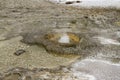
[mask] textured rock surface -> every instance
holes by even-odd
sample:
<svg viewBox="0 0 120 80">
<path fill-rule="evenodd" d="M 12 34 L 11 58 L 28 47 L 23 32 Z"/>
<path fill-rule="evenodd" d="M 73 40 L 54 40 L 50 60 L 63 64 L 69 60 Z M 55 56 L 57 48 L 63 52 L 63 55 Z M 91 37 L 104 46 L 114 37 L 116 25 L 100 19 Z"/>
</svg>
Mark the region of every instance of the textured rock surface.
<svg viewBox="0 0 120 80">
<path fill-rule="evenodd" d="M 120 61 L 120 46 L 117 44 L 111 44 L 111 42 L 104 44 L 102 43 L 104 42 L 108 40 L 110 40 L 114 42 L 120 43 L 120 35 L 119 37 L 120 29 L 120 12 L 119 10 L 111 9 L 90 9 L 92 10 L 85 9 L 81 9 L 74 7 L 57 5 L 47 1 L 43 0 L 10 0 L 8 1 L 4 0 L 0 0 L 0 53 L 0 69 L 1 73 L 13 68 L 18 67 L 28 68 L 32 70 L 34 68 L 41 68 L 45 67 L 50 68 L 57 67 L 61 65 L 68 65 L 73 62 L 79 57 L 82 55 L 69 55 L 57 54 L 53 53 L 51 54 L 45 50 L 47 49 L 51 49 L 56 50 L 59 54 L 60 49 L 62 48 L 63 50 L 68 48 L 67 47 L 61 47 L 57 49 L 55 44 L 50 43 L 45 41 L 41 37 L 48 32 L 54 31 L 59 32 L 70 32 L 78 34 L 79 36 L 84 38 L 84 40 L 77 48 L 71 47 L 73 48 L 69 48 L 62 53 L 70 52 L 76 50 L 78 50 L 76 52 L 81 54 L 85 53 L 87 57 L 94 58 L 96 58 L 108 60 L 119 63 Z M 15 56 L 14 53 L 15 52 L 20 49 L 23 49 L 27 51 L 23 54 L 19 56 Z M 47 45 L 46 49 L 42 46 L 39 44 L 43 44 L 43 43 Z M 13 76 L 19 77 L 19 75 L 14 74 L 10 75 Z M 106 40 L 102 42 L 101 38 Z M 25 43 L 21 43 L 23 42 L 20 40 L 24 40 Z M 33 43 L 29 45 L 28 43 Z M 9 78 L 10 76 L 9 76 L 5 78 Z M 28 80 L 30 79 L 28 75 Z M 1 75 L 1 77 L 5 77 L 3 76 Z M 81 47 L 82 51 L 80 49 Z M 69 76 L 69 71 L 68 74 Z M 56 78 L 51 78 L 54 79 Z"/>
<path fill-rule="evenodd" d="M 86 77 L 82 75 L 80 76 L 74 75 L 74 73 L 72 73 L 72 71 L 64 67 L 60 67 L 62 68 L 54 69 L 46 69 L 44 68 L 31 70 L 29 69 L 19 68 L 15 68 L 10 70 L 2 75 L 2 79 L 5 80 L 19 80 L 17 79 L 24 80 L 88 80 L 91 78 L 87 77 Z M 66 70 L 67 71 L 64 70 L 65 68 Z"/>
</svg>

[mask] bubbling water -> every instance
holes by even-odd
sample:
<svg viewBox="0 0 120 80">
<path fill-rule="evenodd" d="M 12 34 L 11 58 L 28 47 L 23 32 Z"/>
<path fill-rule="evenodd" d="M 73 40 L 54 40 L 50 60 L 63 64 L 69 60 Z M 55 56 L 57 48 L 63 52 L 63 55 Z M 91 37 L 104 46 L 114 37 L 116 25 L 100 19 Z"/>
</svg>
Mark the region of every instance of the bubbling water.
<svg viewBox="0 0 120 80">
<path fill-rule="evenodd" d="M 70 43 L 70 40 L 68 35 L 67 34 L 63 34 L 58 41 L 60 43 Z"/>
</svg>

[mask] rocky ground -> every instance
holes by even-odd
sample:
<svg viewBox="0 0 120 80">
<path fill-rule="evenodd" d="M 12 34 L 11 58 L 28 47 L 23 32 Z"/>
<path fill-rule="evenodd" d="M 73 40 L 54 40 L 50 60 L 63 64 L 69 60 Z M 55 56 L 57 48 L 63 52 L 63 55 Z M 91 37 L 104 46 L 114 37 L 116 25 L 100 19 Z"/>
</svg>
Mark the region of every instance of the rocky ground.
<svg viewBox="0 0 120 80">
<path fill-rule="evenodd" d="M 69 6 L 67 6 L 59 4 L 55 4 L 46 0 L 34 0 L 36 1 L 30 0 L 24 0 L 26 1 L 20 0 L 10 0 L 8 1 L 4 0 L 0 0 L 0 63 L 1 79 L 4 80 L 18 80 L 16 79 L 23 80 L 71 80 L 69 79 L 76 80 L 74 79 L 83 80 L 88 80 L 90 79 L 84 77 L 84 76 L 79 77 L 75 77 L 70 69 L 66 68 L 63 68 L 66 66 L 68 66 L 77 59 L 82 59 L 87 57 L 100 59 L 107 60 L 118 63 L 120 62 L 120 10 L 118 9 L 85 9 Z M 65 47 L 60 45 L 56 45 L 55 43 L 45 39 L 44 37 L 48 32 L 51 33 L 60 32 L 58 33 L 68 32 L 76 34 L 78 37 L 83 39 L 82 42 L 78 43 L 75 47 Z M 72 53 L 68 55 L 67 53 Z M 59 67 L 61 66 L 65 66 L 64 67 Z"/>
</svg>

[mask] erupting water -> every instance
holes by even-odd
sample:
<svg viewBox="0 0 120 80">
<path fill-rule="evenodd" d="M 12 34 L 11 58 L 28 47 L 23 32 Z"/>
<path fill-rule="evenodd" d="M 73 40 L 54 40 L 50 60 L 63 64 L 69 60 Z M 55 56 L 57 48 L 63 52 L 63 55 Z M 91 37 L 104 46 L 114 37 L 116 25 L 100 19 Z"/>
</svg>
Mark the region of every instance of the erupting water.
<svg viewBox="0 0 120 80">
<path fill-rule="evenodd" d="M 58 42 L 61 43 L 70 43 L 70 40 L 68 35 L 67 34 L 63 34 L 60 38 Z"/>
</svg>

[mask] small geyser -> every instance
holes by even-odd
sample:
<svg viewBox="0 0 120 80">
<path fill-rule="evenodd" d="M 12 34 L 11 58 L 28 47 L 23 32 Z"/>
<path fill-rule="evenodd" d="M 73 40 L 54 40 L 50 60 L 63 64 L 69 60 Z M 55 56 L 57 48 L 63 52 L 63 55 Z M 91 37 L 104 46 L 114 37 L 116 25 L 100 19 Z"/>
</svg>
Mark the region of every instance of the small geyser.
<svg viewBox="0 0 120 80">
<path fill-rule="evenodd" d="M 58 45 L 65 46 L 70 46 L 77 45 L 79 43 L 80 39 L 75 33 L 66 33 L 68 32 L 63 33 L 59 33 L 55 32 L 57 33 L 50 33 L 46 35 L 46 36 L 48 40 L 54 42 L 52 43 L 57 43 Z"/>
</svg>

